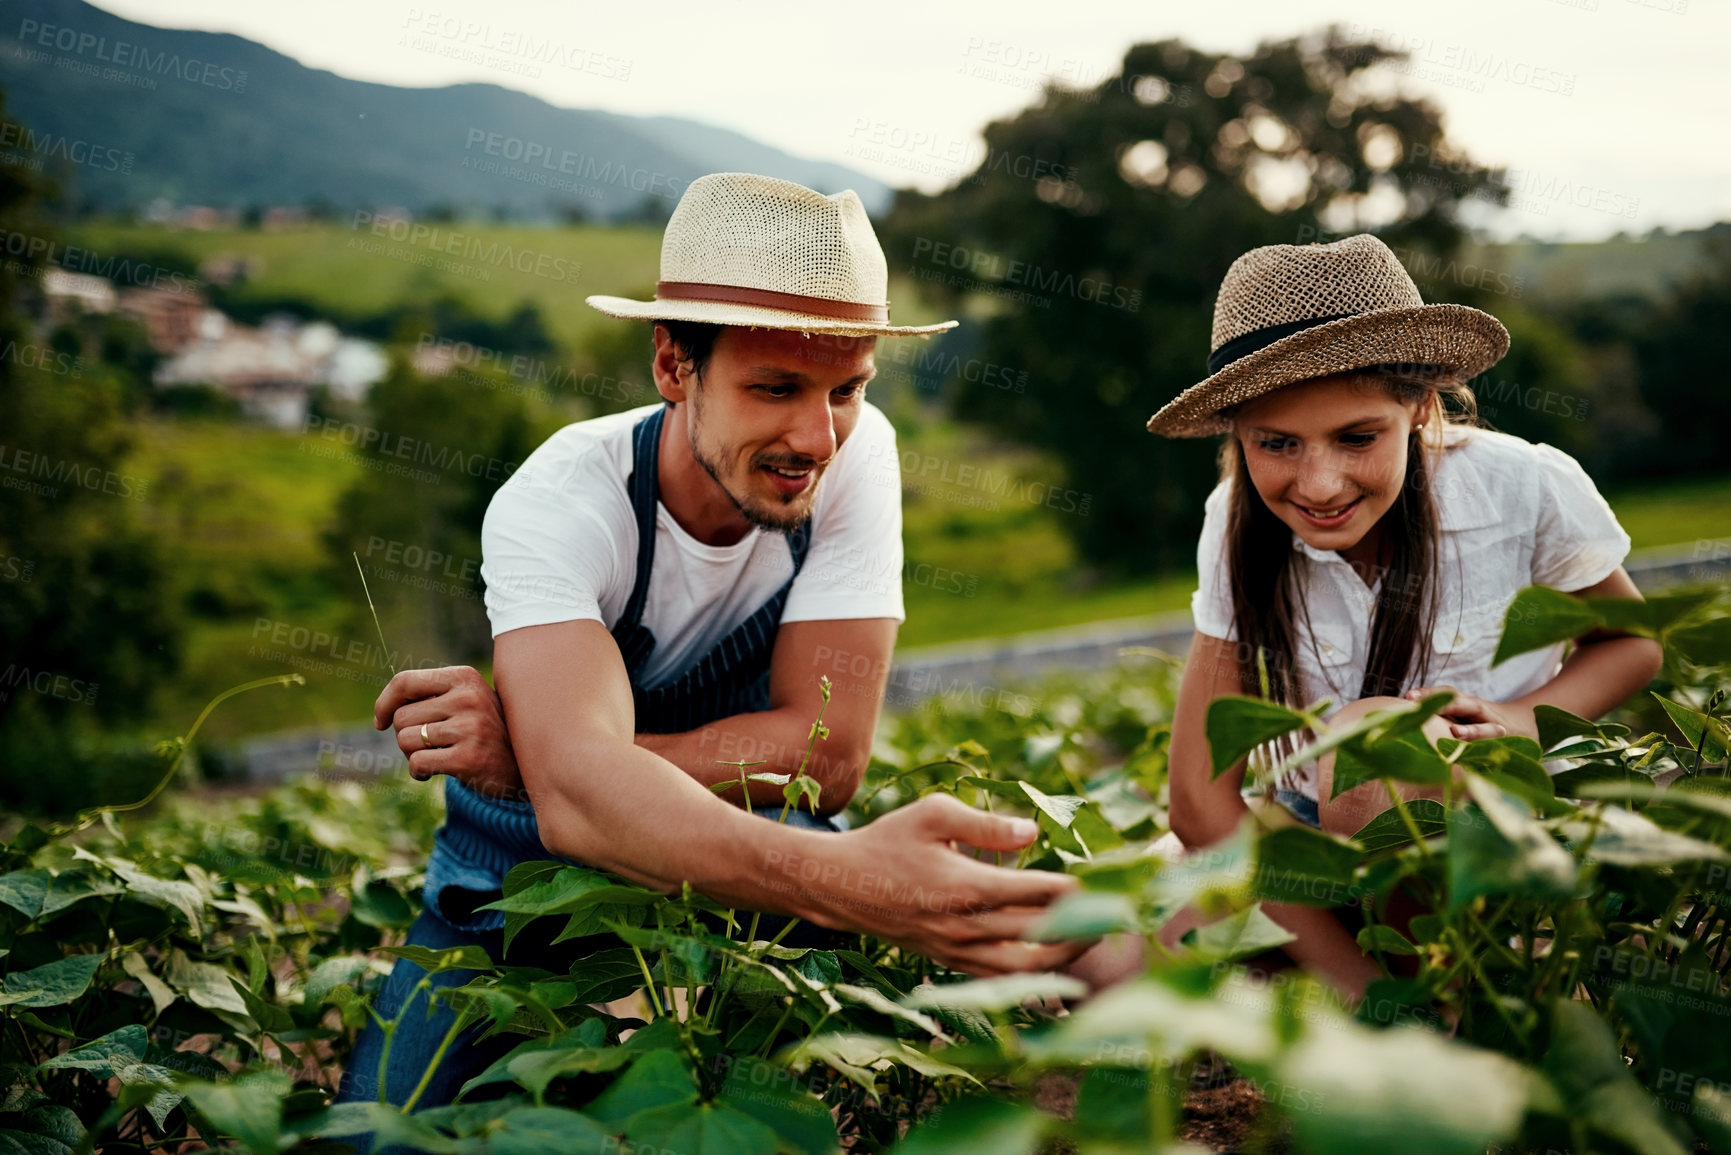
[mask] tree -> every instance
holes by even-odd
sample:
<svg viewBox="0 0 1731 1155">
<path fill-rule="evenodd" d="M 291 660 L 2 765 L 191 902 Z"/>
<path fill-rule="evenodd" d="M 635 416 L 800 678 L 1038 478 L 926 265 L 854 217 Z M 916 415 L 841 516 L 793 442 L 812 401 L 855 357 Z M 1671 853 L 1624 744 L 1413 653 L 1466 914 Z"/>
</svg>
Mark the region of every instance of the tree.
<svg viewBox="0 0 1731 1155">
<path fill-rule="evenodd" d="M 948 304 L 987 318 L 960 331 L 952 346 L 1027 379 L 1025 391 L 1004 390 L 997 375 L 977 374 L 956 386 L 957 411 L 1054 453 L 1067 470 L 1069 487 L 1089 497 L 1088 513 L 1064 518 L 1086 558 L 1111 568 L 1140 570 L 1189 564 L 1206 494 L 1215 482 L 1213 442 L 1166 442 L 1143 431 L 1147 416 L 1205 374 L 1214 297 L 1231 260 L 1259 244 L 1313 242 L 1374 227 L 1412 269 L 1427 300 L 1493 301 L 1497 284 L 1465 272 L 1453 259 L 1463 235 L 1456 210 L 1466 198 L 1507 199 L 1494 173 L 1470 161 L 1445 139 L 1439 110 L 1423 100 L 1378 96 L 1364 74 L 1401 54 L 1330 31 L 1315 37 L 1264 44 L 1246 59 L 1202 52 L 1177 41 L 1138 45 L 1126 53 L 1120 73 L 1085 91 L 1048 87 L 1038 105 L 985 129 L 986 153 L 975 172 L 940 194 L 899 193 L 884 230 L 892 268 L 922 282 Z"/>
<path fill-rule="evenodd" d="M 103 799 L 103 785 L 69 762 L 97 730 L 144 715 L 155 683 L 178 666 L 181 626 L 160 547 L 140 528 L 137 509 L 149 490 L 127 467 L 130 441 L 124 415 L 127 398 L 123 372 L 59 350 L 22 309 L 23 289 L 39 280 L 40 268 L 27 253 L 0 264 L 0 477 L 6 486 L 0 499 L 0 799 L 12 805 L 89 804 Z M 0 225 L 10 234 L 45 235 L 31 208 L 39 187 L 25 169 L 0 164 Z"/>
<path fill-rule="evenodd" d="M 355 556 L 363 562 L 389 647 L 416 663 L 483 660 L 490 655 L 490 631 L 482 601 L 480 531 L 488 503 L 497 490 L 559 421 L 555 416 L 537 420 L 530 402 L 512 388 L 519 383 L 500 371 L 485 369 L 425 380 L 415 374 L 399 349 L 387 376 L 370 391 L 365 426 L 372 434 L 359 449 L 370 466 L 341 496 L 334 524 L 323 537 L 330 556 L 326 575 L 332 589 L 350 592 L 349 636 L 371 640 L 374 628 L 356 575 Z"/>
<path fill-rule="evenodd" d="M 1731 329 L 1731 233 L 1722 229 L 1709 232 L 1703 239 L 1706 260 L 1702 270 L 1671 293 L 1654 311 L 1651 321 L 1636 341 L 1642 397 L 1663 424 L 1654 465 L 1662 472 L 1722 472 L 1731 466 L 1731 449 L 1724 432 L 1731 423 L 1731 401 L 1724 387 L 1725 360 L 1724 334 Z"/>
</svg>

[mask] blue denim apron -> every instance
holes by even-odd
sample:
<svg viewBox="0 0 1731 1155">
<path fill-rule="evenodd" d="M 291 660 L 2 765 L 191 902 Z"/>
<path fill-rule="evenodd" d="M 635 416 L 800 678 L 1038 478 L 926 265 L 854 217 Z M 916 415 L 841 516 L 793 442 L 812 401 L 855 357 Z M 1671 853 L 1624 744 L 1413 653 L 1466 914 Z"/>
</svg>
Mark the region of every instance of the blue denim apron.
<svg viewBox="0 0 1731 1155">
<path fill-rule="evenodd" d="M 654 561 L 658 499 L 658 456 L 666 406 L 643 418 L 633 430 L 633 470 L 627 482 L 638 530 L 635 582 L 623 613 L 611 631 L 623 657 L 634 700 L 636 733 L 683 733 L 732 715 L 769 710 L 770 661 L 781 616 L 794 578 L 790 578 L 766 603 L 676 678 L 651 690 L 641 686 L 641 673 L 654 652 L 656 638 L 641 622 Z M 447 821 L 435 834 L 435 845 L 428 864 L 424 895 L 425 909 L 462 931 L 491 931 L 503 928 L 504 914 L 495 910 L 455 916 L 441 906 L 447 888 L 458 888 L 461 908 L 497 899 L 505 874 L 520 862 L 556 859 L 542 844 L 530 802 L 482 796 L 454 778 L 446 778 Z M 809 523 L 787 535 L 796 578 L 809 548 Z"/>
</svg>

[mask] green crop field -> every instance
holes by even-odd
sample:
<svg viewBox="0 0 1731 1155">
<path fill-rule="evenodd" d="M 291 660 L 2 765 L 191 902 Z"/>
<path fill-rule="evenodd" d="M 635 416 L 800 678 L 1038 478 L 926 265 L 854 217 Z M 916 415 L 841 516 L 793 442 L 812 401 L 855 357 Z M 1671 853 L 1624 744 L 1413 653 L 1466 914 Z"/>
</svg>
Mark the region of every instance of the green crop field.
<svg viewBox="0 0 1731 1155">
<path fill-rule="evenodd" d="M 343 222 L 279 231 L 239 230 L 183 231 L 143 225 L 87 224 L 72 230 L 70 239 L 99 255 L 175 253 L 195 265 L 215 257 L 244 257 L 254 262 L 239 296 L 259 300 L 296 298 L 328 311 L 336 319 L 372 316 L 400 303 L 426 303 L 448 295 L 487 321 L 502 322 L 525 301 L 538 306 L 552 339 L 566 351 L 583 347 L 599 327 L 620 325 L 583 304 L 589 294 L 650 297 L 657 279 L 660 230 L 652 227 L 534 226 L 463 222 L 425 226 L 436 231 L 411 242 Z M 940 319 L 896 278 L 890 292 L 899 319 L 918 325 Z"/>
</svg>

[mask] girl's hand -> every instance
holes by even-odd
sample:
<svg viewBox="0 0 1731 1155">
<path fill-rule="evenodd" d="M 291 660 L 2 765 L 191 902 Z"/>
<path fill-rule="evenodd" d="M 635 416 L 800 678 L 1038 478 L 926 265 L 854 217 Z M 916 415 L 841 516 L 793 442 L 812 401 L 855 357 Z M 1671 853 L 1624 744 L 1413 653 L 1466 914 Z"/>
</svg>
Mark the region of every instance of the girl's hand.
<svg viewBox="0 0 1731 1155">
<path fill-rule="evenodd" d="M 1407 691 L 1405 697 L 1413 700 L 1444 691 L 1455 693 L 1457 697 L 1438 714 L 1451 722 L 1450 733 L 1458 740 L 1466 741 L 1515 735 L 1537 740 L 1538 736 L 1535 717 L 1532 709 L 1509 703 L 1496 702 L 1470 695 L 1461 694 L 1452 687 L 1446 685 L 1419 688 Z"/>
</svg>

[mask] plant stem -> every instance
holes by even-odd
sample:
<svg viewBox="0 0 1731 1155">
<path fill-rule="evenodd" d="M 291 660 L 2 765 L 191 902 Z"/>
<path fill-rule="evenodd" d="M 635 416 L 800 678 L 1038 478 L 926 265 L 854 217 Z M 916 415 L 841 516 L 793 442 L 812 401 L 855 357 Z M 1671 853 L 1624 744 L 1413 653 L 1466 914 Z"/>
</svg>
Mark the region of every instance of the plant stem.
<svg viewBox="0 0 1731 1155">
<path fill-rule="evenodd" d="M 433 990 L 433 976 L 422 974 L 421 981 L 416 983 L 400 1008 L 396 1008 L 396 1017 L 387 1022 L 375 1015 L 384 1034 L 384 1046 L 379 1051 L 379 1101 L 388 1107 L 391 1101 L 384 1097 L 384 1076 L 391 1066 L 391 1042 L 396 1042 L 396 1029 L 415 1002 L 415 996 L 425 990 Z"/>
<path fill-rule="evenodd" d="M 409 1114 L 429 1085 L 434 1073 L 440 1065 L 452 1043 L 459 1033 L 469 1025 L 471 1014 L 467 1007 L 456 1014 L 454 1020 L 431 1059 L 425 1072 L 401 1109 L 401 1113 L 405 1115 Z"/>
<path fill-rule="evenodd" d="M 217 705 L 231 697 L 250 690 L 272 685 L 305 685 L 305 679 L 299 672 L 254 680 L 225 690 L 210 700 L 198 716 L 190 730 L 179 742 L 179 749 L 164 775 L 144 798 L 132 803 L 108 805 L 81 812 L 71 825 L 58 828 L 53 832 L 56 837 L 81 830 L 107 813 L 119 813 L 140 809 L 147 806 L 157 798 L 173 778 L 200 728 Z"/>
<path fill-rule="evenodd" d="M 367 586 L 363 568 L 358 558 L 358 554 L 351 551 L 361 578 L 364 593 L 375 624 L 376 630 L 389 667 L 394 677 L 397 672 L 391 659 L 391 655 L 382 633 L 382 628 Z"/>
<path fill-rule="evenodd" d="M 665 1017 L 665 1012 L 661 1004 L 651 972 L 639 947 L 632 943 L 632 950 L 640 966 L 648 991 L 650 998 L 658 1017 Z"/>
</svg>

